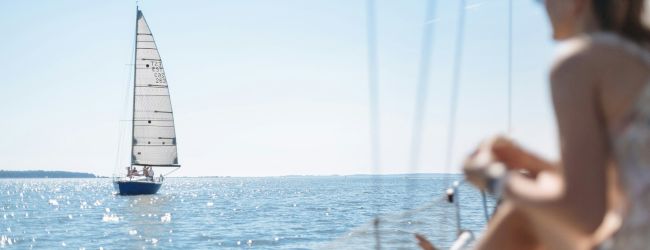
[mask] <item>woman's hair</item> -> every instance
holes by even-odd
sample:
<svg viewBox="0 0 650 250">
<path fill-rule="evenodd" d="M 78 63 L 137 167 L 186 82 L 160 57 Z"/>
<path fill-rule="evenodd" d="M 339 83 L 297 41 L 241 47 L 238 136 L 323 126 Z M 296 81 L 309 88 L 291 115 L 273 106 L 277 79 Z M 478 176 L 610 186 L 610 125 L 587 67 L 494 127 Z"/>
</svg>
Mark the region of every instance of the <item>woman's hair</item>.
<svg viewBox="0 0 650 250">
<path fill-rule="evenodd" d="M 644 24 L 643 19 L 645 0 L 627 0 L 627 8 L 624 13 L 622 19 L 616 18 L 615 14 L 620 10 L 615 9 L 622 5 L 620 4 L 621 0 L 593 0 L 593 9 L 597 20 L 603 30 L 616 32 L 625 37 L 639 43 L 646 43 L 650 42 L 650 31 Z M 620 19 L 622 23 L 615 23 Z"/>
</svg>

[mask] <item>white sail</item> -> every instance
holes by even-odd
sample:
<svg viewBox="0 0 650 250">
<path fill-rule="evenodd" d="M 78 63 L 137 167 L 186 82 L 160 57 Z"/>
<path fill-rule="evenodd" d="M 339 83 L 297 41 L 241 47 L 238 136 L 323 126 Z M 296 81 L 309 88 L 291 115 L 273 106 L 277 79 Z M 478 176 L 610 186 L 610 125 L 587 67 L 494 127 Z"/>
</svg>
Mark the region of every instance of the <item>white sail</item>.
<svg viewBox="0 0 650 250">
<path fill-rule="evenodd" d="M 137 15 L 135 51 L 135 62 L 133 108 L 132 147 L 131 164 L 136 165 L 163 166 L 178 166 L 175 128 L 169 91 L 162 62 L 152 34 L 142 12 L 138 10 Z"/>
</svg>

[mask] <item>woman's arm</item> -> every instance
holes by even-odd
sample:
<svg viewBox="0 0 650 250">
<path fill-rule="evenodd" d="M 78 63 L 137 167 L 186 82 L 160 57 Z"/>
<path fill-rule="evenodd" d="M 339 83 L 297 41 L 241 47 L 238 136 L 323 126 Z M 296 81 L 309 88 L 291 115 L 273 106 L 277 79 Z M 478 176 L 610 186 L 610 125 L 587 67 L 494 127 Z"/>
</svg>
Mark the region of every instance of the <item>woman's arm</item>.
<svg viewBox="0 0 650 250">
<path fill-rule="evenodd" d="M 514 170 L 519 174 L 526 177 L 535 179 L 540 172 L 547 172 L 558 173 L 559 167 L 537 156 L 522 148 L 505 136 L 498 136 L 482 143 L 476 151 L 469 156 L 463 165 L 466 180 L 467 180 L 480 189 L 490 189 L 489 179 L 497 177 L 498 173 L 493 172 L 496 170 L 498 172 L 503 170 L 493 169 L 494 163 L 502 163 L 506 170 Z"/>
<path fill-rule="evenodd" d="M 508 169 L 515 170 L 523 170 L 528 174 L 534 177 L 541 171 L 550 171 L 555 172 L 559 170 L 557 164 L 550 162 L 536 155 L 516 144 L 509 139 L 504 137 L 497 137 L 492 143 L 490 147 L 497 160 L 505 163 L 508 167 Z"/>
<path fill-rule="evenodd" d="M 564 168 L 562 168 L 557 183 L 549 185 L 547 181 L 553 182 L 553 178 L 532 180 L 514 175 L 507 181 L 505 193 L 507 198 L 526 210 L 545 217 L 554 219 L 587 234 L 593 233 L 601 223 L 606 211 L 606 195 L 607 191 L 606 170 L 608 155 L 608 144 L 607 135 L 598 97 L 598 70 L 597 65 L 600 59 L 587 49 L 585 49 L 559 62 L 554 69 L 551 76 L 552 92 L 560 137 L 562 162 Z"/>
</svg>

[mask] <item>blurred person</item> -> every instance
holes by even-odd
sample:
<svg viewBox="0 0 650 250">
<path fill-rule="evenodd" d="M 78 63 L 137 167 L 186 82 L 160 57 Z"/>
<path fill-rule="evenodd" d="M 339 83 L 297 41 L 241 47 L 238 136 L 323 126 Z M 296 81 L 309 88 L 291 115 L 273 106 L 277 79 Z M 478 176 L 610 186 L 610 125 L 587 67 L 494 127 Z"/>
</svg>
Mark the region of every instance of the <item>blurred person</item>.
<svg viewBox="0 0 650 250">
<path fill-rule="evenodd" d="M 476 245 L 476 249 L 647 249 L 650 244 L 650 131 L 650 33 L 643 23 L 644 0 L 544 0 L 553 31 L 553 38 L 562 42 L 565 50 L 556 58 L 550 74 L 551 90 L 560 139 L 561 161 L 553 163 L 536 156 L 507 138 L 498 136 L 484 143 L 467 159 L 464 169 L 467 179 L 477 187 L 503 193 L 503 202 L 488 225 L 487 229 Z M 507 169 L 500 181 L 495 181 L 493 168 L 499 164 Z"/>
</svg>

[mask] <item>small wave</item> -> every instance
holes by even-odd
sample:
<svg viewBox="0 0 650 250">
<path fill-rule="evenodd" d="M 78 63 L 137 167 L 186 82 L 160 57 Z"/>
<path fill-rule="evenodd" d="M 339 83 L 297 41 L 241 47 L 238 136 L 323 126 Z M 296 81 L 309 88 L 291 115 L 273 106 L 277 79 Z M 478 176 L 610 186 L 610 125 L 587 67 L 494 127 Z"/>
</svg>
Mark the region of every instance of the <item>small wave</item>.
<svg viewBox="0 0 650 250">
<path fill-rule="evenodd" d="M 113 214 L 104 214 L 103 218 L 102 219 L 103 222 L 119 222 L 119 217 L 117 215 Z"/>
<path fill-rule="evenodd" d="M 4 248 L 7 245 L 13 245 L 13 244 L 15 241 L 11 238 L 7 236 L 3 235 L 0 238 L 0 247 Z"/>
<path fill-rule="evenodd" d="M 162 223 L 169 223 L 171 220 L 171 214 L 169 213 L 165 213 L 160 219 Z"/>
<path fill-rule="evenodd" d="M 59 204 L 57 200 L 55 199 L 50 199 L 48 200 L 48 204 L 49 204 L 53 206 L 59 206 Z"/>
</svg>

